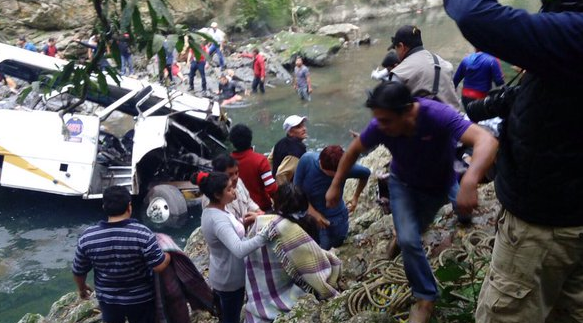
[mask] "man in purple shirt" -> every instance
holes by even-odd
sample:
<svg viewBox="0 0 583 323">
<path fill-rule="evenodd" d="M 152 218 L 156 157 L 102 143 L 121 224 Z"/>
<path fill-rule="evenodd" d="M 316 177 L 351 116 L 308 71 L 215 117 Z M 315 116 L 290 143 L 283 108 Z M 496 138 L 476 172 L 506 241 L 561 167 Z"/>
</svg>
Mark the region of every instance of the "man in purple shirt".
<svg viewBox="0 0 583 323">
<path fill-rule="evenodd" d="M 494 57 L 477 49 L 476 52 L 469 55 L 464 58 L 458 67 L 453 79 L 456 89 L 463 78 L 462 99 L 462 104 L 466 107 L 468 103 L 474 100 L 485 98 L 492 87 L 492 82 L 501 87 L 505 83 L 504 78 L 499 61 Z"/>
<path fill-rule="evenodd" d="M 342 158 L 326 197 L 328 207 L 338 204 L 342 185 L 348 173 L 360 154 L 380 144 L 386 146 L 393 156 L 389 181 L 390 197 L 398 243 L 401 248 L 406 274 L 417 302 L 411 309 L 409 321 L 413 323 L 428 322 L 431 316 L 434 303 L 438 296 L 438 289 L 422 245 L 422 233 L 432 222 L 439 208 L 447 203 L 449 190 L 453 187 L 457 189 L 453 165 L 455 142 L 460 141 L 474 148 L 474 159 L 468 170 L 462 179 L 457 197 L 457 208 L 461 213 L 468 214 L 477 206 L 477 185 L 493 162 L 497 148 L 497 141 L 486 131 L 464 119 L 457 111 L 445 104 L 430 100 L 412 97 L 409 90 L 405 85 L 395 82 L 386 82 L 377 86 L 368 98 L 366 104 L 372 111 L 373 119 L 359 137 L 355 138 Z"/>
</svg>

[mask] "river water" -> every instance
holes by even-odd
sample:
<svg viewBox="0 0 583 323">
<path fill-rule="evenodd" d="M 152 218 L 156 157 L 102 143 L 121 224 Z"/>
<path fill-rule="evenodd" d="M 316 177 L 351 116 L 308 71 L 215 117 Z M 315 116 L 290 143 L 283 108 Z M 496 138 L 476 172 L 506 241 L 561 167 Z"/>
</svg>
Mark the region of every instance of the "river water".
<svg viewBox="0 0 583 323">
<path fill-rule="evenodd" d="M 347 145 L 350 141 L 349 129 L 360 131 L 366 124 L 370 117 L 368 109 L 364 108 L 365 90 L 373 87 L 377 83 L 370 79 L 370 73 L 380 62 L 386 53 L 390 38 L 398 27 L 405 24 L 414 24 L 421 28 L 425 47 L 437 53 L 457 66 L 463 57 L 473 49 L 463 38 L 453 22 L 447 17 L 441 8 L 437 8 L 418 13 L 405 14 L 369 21 L 357 22 L 363 33 L 368 33 L 379 43 L 341 51 L 327 68 L 310 68 L 314 90 L 311 103 L 300 102 L 291 86 L 281 86 L 266 89 L 268 93 L 250 98 L 252 105 L 246 108 L 228 110 L 228 115 L 236 123 L 246 123 L 253 129 L 256 151 L 268 152 L 274 143 L 285 134 L 282 129 L 283 119 L 292 114 L 308 116 L 308 149 L 318 149 L 330 144 Z M 70 268 L 77 237 L 89 225 L 102 219 L 99 202 L 0 188 L 0 323 L 15 323 L 27 312 L 47 314 L 51 304 L 62 295 L 76 289 L 71 277 Z M 182 246 L 190 234 L 199 224 L 198 214 L 192 214 L 190 221 L 180 230 L 167 232 Z M 515 0 L 509 3 L 535 12 L 538 1 Z M 514 75 L 505 67 L 506 75 Z"/>
</svg>

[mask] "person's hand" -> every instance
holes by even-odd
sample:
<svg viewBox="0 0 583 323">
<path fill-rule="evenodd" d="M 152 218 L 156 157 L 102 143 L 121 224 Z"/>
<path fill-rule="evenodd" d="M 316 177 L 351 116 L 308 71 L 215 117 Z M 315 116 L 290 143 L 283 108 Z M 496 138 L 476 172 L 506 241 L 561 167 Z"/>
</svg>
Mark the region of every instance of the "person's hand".
<svg viewBox="0 0 583 323">
<path fill-rule="evenodd" d="M 326 193 L 325 197 L 326 199 L 326 208 L 331 208 L 335 207 L 339 204 L 340 198 L 340 190 L 337 186 L 333 185 L 331 185 Z"/>
<path fill-rule="evenodd" d="M 80 298 L 85 300 L 89 299 L 90 296 L 93 290 L 91 287 L 86 284 L 85 284 L 81 287 L 80 287 L 78 291 L 79 295 Z"/>
<path fill-rule="evenodd" d="M 255 212 L 249 212 L 244 216 L 243 223 L 245 227 L 247 227 L 253 224 L 259 214 Z"/>
<path fill-rule="evenodd" d="M 352 200 L 347 203 L 347 206 L 346 204 L 349 213 L 353 213 L 356 208 L 358 204 L 358 197 L 354 197 Z"/>
<path fill-rule="evenodd" d="M 265 77 L 261 77 L 260 80 L 261 78 L 261 82 L 265 82 Z"/>
<path fill-rule="evenodd" d="M 356 138 L 360 136 L 361 135 L 357 132 L 351 129 L 350 128 L 349 132 L 352 138 Z"/>
<path fill-rule="evenodd" d="M 318 228 L 321 229 L 325 229 L 330 225 L 330 221 L 325 218 L 321 213 L 317 212 L 312 212 L 308 215 L 312 216 L 315 220 L 315 223 Z"/>
<path fill-rule="evenodd" d="M 297 84 L 294 84 L 293 86 L 296 91 L 298 88 Z"/>
<path fill-rule="evenodd" d="M 458 213 L 463 214 L 471 214 L 473 210 L 478 206 L 477 184 L 467 183 L 462 180 L 462 182 L 460 185 L 460 189 L 457 195 L 457 209 Z"/>
<path fill-rule="evenodd" d="M 311 94 L 313 92 L 311 87 L 308 88 L 308 93 Z"/>
<path fill-rule="evenodd" d="M 256 235 L 263 237 L 266 240 L 264 241 L 269 241 L 269 225 L 265 225 Z"/>
<path fill-rule="evenodd" d="M 248 89 L 244 91 L 244 94 L 247 96 L 249 96 L 251 92 L 250 93 L 250 89 L 249 91 Z"/>
</svg>

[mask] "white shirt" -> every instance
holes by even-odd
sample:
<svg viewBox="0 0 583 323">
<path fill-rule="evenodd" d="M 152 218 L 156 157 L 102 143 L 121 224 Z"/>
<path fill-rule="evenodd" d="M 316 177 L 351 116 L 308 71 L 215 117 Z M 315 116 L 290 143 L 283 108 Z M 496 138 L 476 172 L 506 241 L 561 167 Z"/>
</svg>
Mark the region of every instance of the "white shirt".
<svg viewBox="0 0 583 323">
<path fill-rule="evenodd" d="M 207 34 L 213 38 L 216 43 L 220 44 L 225 40 L 226 34 L 221 30 L 217 28 L 216 29 L 206 27 L 208 28 L 203 28 L 199 30 L 199 31 Z"/>
</svg>

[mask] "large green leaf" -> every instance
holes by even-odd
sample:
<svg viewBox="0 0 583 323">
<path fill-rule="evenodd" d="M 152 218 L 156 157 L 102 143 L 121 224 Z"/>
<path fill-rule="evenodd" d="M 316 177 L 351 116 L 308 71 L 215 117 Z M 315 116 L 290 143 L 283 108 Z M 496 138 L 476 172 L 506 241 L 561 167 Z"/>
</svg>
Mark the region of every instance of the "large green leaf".
<svg viewBox="0 0 583 323">
<path fill-rule="evenodd" d="M 215 40 L 208 34 L 203 32 L 197 31 L 195 31 L 191 33 L 191 37 L 195 40 L 197 35 L 201 37 L 205 40 L 209 42 L 215 43 L 216 44 Z"/>
<path fill-rule="evenodd" d="M 60 76 L 57 76 L 54 78 L 56 82 L 57 80 L 57 78 L 61 80 L 61 82 L 68 82 L 72 74 L 75 67 L 75 62 L 73 61 L 71 61 L 65 65 Z"/>
<path fill-rule="evenodd" d="M 145 31 L 144 24 L 143 26 L 141 15 L 139 9 L 137 9 L 133 11 L 132 16 L 132 28 L 133 26 L 134 35 L 137 35 L 137 38 L 142 38 L 144 35 Z"/>
<path fill-rule="evenodd" d="M 158 16 L 164 17 L 168 24 L 172 26 L 174 24 L 173 19 L 173 18 L 165 3 L 161 0 L 148 0 L 148 1 L 151 6 L 155 11 L 157 13 L 157 17 Z"/>
<path fill-rule="evenodd" d="M 451 261 L 447 261 L 445 265 L 440 267 L 435 271 L 435 275 L 440 282 L 454 282 L 458 280 L 467 273 L 466 272 L 463 267 L 459 264 L 455 262 L 450 260 Z"/>
<path fill-rule="evenodd" d="M 20 104 L 22 104 L 28 95 L 32 92 L 33 88 L 32 86 L 27 86 L 29 87 L 24 88 L 19 95 L 17 99 L 17 103 Z"/>
<path fill-rule="evenodd" d="M 121 66 L 121 55 L 119 50 L 118 43 L 114 41 L 114 42 L 111 43 L 110 48 L 112 59 L 113 57 L 115 61 L 117 65 L 117 66 Z"/>
<path fill-rule="evenodd" d="M 121 79 L 120 81 L 119 75 L 117 70 L 110 66 L 107 66 L 106 69 L 107 73 L 114 81 L 119 87 Z"/>
<path fill-rule="evenodd" d="M 148 9 L 149 15 L 150 13 L 151 23 L 151 28 L 153 31 L 157 31 L 158 29 L 158 15 L 155 9 L 151 4 L 149 0 L 147 3 Z"/>
<path fill-rule="evenodd" d="M 129 31 L 130 26 L 132 22 L 133 15 L 136 8 L 136 5 L 138 0 L 131 0 L 126 3 L 122 13 L 120 24 L 120 31 L 125 32 Z M 138 13 L 139 15 L 139 10 Z"/>
<path fill-rule="evenodd" d="M 108 92 L 108 85 L 106 79 L 106 77 L 100 70 L 97 75 L 97 78 L 100 92 L 103 94 L 107 94 Z"/>
<path fill-rule="evenodd" d="M 165 39 L 165 37 L 159 34 L 154 34 L 152 41 L 151 49 L 152 53 L 158 53 L 162 49 Z"/>
</svg>

